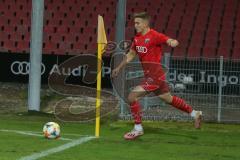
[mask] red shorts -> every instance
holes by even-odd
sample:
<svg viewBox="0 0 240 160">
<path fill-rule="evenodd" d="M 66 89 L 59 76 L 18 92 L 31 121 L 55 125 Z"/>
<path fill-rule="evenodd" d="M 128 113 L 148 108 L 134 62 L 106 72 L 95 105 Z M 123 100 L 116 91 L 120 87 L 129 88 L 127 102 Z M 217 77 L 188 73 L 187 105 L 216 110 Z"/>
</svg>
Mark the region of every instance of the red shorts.
<svg viewBox="0 0 240 160">
<path fill-rule="evenodd" d="M 156 78 L 147 77 L 141 82 L 140 86 L 144 88 L 144 90 L 148 91 L 149 92 L 153 92 L 157 95 L 159 95 L 170 92 L 170 90 L 168 84 L 167 84 L 165 76 L 160 76 L 162 77 Z"/>
</svg>

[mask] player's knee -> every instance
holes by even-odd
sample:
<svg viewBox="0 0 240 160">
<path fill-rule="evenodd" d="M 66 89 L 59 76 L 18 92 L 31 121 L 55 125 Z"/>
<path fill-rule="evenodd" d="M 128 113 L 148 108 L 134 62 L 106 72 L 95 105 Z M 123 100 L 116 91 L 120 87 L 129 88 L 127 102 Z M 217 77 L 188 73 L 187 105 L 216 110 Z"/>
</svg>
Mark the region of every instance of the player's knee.
<svg viewBox="0 0 240 160">
<path fill-rule="evenodd" d="M 168 104 L 171 104 L 172 101 L 168 98 L 164 98 L 163 101 Z"/>
<path fill-rule="evenodd" d="M 172 103 L 172 96 L 170 95 L 166 95 L 162 96 L 158 96 L 162 99 L 160 100 L 163 100 L 165 103 L 170 104 Z"/>
<path fill-rule="evenodd" d="M 136 99 L 136 96 L 130 93 L 128 96 L 128 100 L 129 104 L 130 104 L 136 101 L 137 97 Z"/>
</svg>

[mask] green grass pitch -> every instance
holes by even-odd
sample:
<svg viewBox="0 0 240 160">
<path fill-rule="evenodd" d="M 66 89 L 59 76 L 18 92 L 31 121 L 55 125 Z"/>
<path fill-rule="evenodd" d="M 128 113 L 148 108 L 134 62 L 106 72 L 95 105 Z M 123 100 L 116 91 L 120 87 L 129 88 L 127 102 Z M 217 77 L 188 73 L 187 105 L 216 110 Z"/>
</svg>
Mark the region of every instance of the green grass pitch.
<svg viewBox="0 0 240 160">
<path fill-rule="evenodd" d="M 92 160 L 152 160 L 156 159 L 167 160 L 240 160 L 240 125 L 222 124 L 217 124 L 205 123 L 201 130 L 194 129 L 192 123 L 182 122 L 144 122 L 145 135 L 134 141 L 127 141 L 123 139 L 123 134 L 132 128 L 132 123 L 117 121 L 107 121 L 101 124 L 100 139 L 93 139 L 85 143 L 83 143 L 57 153 L 47 155 L 39 160 L 79 160 L 83 159 Z M 60 124 L 61 127 L 62 137 L 72 139 L 74 140 L 83 137 L 82 135 L 94 135 L 94 122 L 90 123 L 71 123 L 61 122 L 55 119 L 51 116 L 35 115 L 1 115 L 0 118 L 0 160 L 14 160 L 64 145 L 72 141 L 56 140 L 47 140 L 40 136 L 35 136 L 25 135 L 13 132 L 7 132 L 2 130 L 33 131 L 31 132 L 41 134 L 42 126 L 49 121 L 54 121 Z"/>
</svg>

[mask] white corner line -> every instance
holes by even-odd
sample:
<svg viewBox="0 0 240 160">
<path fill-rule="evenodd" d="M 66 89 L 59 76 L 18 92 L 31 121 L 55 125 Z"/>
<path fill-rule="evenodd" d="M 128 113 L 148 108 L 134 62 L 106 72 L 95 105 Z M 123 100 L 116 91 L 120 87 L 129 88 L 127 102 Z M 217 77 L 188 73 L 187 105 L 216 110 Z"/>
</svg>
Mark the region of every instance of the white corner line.
<svg viewBox="0 0 240 160">
<path fill-rule="evenodd" d="M 96 137 L 91 136 L 93 137 L 85 137 L 78 139 L 72 141 L 60 146 L 53 148 L 37 153 L 27 156 L 21 158 L 18 160 L 36 160 L 38 159 L 49 155 L 52 154 L 63 151 L 70 148 L 81 144 L 96 138 Z"/>
<path fill-rule="evenodd" d="M 17 130 L 11 130 L 1 129 L 0 132 L 6 132 L 15 133 L 19 134 L 32 136 L 43 137 L 43 135 L 41 134 L 37 134 L 32 132 L 28 132 Z M 70 141 L 74 140 L 73 139 L 60 137 L 59 140 Z"/>
</svg>

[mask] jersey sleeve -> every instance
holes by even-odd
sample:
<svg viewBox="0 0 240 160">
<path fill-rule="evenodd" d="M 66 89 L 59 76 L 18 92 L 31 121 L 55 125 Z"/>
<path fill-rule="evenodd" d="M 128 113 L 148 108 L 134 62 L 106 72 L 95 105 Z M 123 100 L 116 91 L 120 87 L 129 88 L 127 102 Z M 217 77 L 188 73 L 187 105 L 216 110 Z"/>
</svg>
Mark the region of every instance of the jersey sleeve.
<svg viewBox="0 0 240 160">
<path fill-rule="evenodd" d="M 156 43 L 159 44 L 166 43 L 169 38 L 169 37 L 161 33 L 157 33 L 156 39 Z"/>
</svg>

